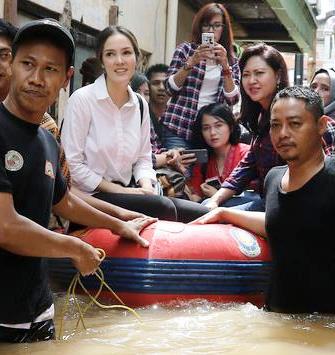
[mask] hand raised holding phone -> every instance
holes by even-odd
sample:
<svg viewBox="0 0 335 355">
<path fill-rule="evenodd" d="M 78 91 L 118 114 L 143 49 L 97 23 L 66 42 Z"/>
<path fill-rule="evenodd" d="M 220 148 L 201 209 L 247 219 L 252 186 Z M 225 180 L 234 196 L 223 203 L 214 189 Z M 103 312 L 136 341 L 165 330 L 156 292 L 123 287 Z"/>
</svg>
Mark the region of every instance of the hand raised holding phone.
<svg viewBox="0 0 335 355">
<path fill-rule="evenodd" d="M 194 66 L 198 64 L 203 60 L 213 59 L 214 55 L 213 49 L 215 45 L 214 33 L 207 32 L 209 33 L 202 33 L 202 41 L 201 45 L 197 48 L 192 56 L 188 58 L 187 62 L 189 66 L 193 67 Z"/>
</svg>

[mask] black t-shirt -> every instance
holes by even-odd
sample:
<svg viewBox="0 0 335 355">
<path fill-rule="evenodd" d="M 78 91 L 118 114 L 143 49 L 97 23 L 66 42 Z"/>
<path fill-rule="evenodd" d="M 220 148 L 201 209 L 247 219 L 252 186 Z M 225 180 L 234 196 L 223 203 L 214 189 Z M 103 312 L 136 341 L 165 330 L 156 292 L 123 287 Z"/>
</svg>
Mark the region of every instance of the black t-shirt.
<svg viewBox="0 0 335 355">
<path fill-rule="evenodd" d="M 8 192 L 12 194 L 15 208 L 18 213 L 47 228 L 52 206 L 60 201 L 66 192 L 67 186 L 59 168 L 59 150 L 58 145 L 53 136 L 44 129 L 15 117 L 1 103 L 0 108 L 0 192 Z M 0 294 L 0 323 L 23 323 L 30 322 L 45 310 L 52 305 L 52 299 L 47 280 L 46 268 L 43 258 L 18 256 L 0 248 L 0 268 L 2 275 L 2 286 Z M 23 233 L 22 238 L 26 238 Z"/>
<path fill-rule="evenodd" d="M 162 133 L 163 125 L 160 120 L 154 113 L 150 107 L 150 104 L 149 107 L 149 111 L 152 124 L 154 128 L 154 130 L 158 138 L 160 145 L 162 141 Z"/>
<path fill-rule="evenodd" d="M 335 203 L 335 158 L 326 157 L 324 168 L 315 175 L 302 187 L 298 190 L 286 193 L 281 190 L 281 180 L 288 166 L 274 167 L 268 174 L 265 181 L 266 201 L 266 225 L 273 261 L 273 273 L 266 303 L 269 310 L 288 313 L 309 313 L 314 312 L 335 313 L 335 233 L 334 229 Z"/>
</svg>

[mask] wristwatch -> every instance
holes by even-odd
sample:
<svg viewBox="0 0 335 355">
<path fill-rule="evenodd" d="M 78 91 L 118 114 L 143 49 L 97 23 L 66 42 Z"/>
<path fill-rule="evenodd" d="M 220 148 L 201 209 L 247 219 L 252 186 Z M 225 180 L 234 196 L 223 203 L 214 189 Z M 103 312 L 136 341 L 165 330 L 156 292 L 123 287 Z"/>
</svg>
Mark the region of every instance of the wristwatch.
<svg viewBox="0 0 335 355">
<path fill-rule="evenodd" d="M 194 67 L 191 65 L 186 61 L 185 60 L 183 67 L 184 70 L 188 71 L 192 69 Z"/>
</svg>

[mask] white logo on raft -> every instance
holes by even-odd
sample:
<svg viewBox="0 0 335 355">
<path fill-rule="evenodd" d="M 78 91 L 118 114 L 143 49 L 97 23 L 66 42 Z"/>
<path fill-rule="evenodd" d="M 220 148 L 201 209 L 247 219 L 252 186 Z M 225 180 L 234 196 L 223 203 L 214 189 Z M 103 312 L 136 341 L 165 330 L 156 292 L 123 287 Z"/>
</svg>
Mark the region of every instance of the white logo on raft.
<svg viewBox="0 0 335 355">
<path fill-rule="evenodd" d="M 250 233 L 244 230 L 237 228 L 232 228 L 231 227 L 230 232 L 232 236 L 238 245 L 238 246 L 240 250 L 245 256 L 252 257 L 256 257 L 260 255 L 261 251 L 261 250 L 258 243 L 256 238 Z"/>
<path fill-rule="evenodd" d="M 24 161 L 22 155 L 18 152 L 14 150 L 11 150 L 7 152 L 5 156 L 5 166 L 6 170 L 11 171 L 17 171 L 21 169 L 23 165 Z"/>
</svg>

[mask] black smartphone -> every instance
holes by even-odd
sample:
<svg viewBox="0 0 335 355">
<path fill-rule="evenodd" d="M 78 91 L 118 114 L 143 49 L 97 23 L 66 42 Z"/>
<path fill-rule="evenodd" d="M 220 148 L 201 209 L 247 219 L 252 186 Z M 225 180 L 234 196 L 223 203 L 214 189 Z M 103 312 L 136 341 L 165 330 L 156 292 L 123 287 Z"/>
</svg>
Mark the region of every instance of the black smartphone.
<svg viewBox="0 0 335 355">
<path fill-rule="evenodd" d="M 219 179 L 217 178 L 219 177 L 211 177 L 213 178 L 209 178 L 205 180 L 205 183 L 217 189 L 218 191 L 221 187 L 221 183 Z"/>
<path fill-rule="evenodd" d="M 195 156 L 197 160 L 197 162 L 201 163 L 205 163 L 208 162 L 208 153 L 207 149 L 186 149 L 179 152 L 182 154 L 189 154 L 193 153 Z"/>
</svg>

